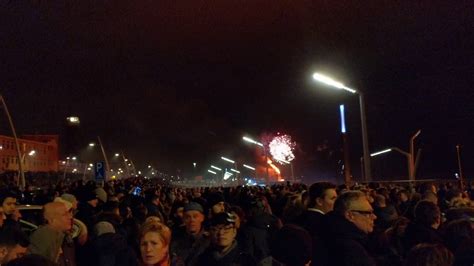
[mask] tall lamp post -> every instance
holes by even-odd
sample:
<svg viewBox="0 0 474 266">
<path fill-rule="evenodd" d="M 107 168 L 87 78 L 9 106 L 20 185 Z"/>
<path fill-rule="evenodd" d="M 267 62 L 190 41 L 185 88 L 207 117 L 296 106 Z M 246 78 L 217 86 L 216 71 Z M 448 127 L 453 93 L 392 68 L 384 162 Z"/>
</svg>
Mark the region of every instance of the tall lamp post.
<svg viewBox="0 0 474 266">
<path fill-rule="evenodd" d="M 370 161 L 369 146 L 368 141 L 367 128 L 365 107 L 365 103 L 363 93 L 354 89 L 348 87 L 341 83 L 319 73 L 313 73 L 313 79 L 334 88 L 344 90 L 354 94 L 358 93 L 359 97 L 360 112 L 361 120 L 362 137 L 363 149 L 363 160 L 364 166 L 365 180 L 370 181 L 372 180 Z"/>
<path fill-rule="evenodd" d="M 458 166 L 459 170 L 460 186 L 462 191 L 464 191 L 464 182 L 462 169 L 461 158 L 460 150 L 461 146 L 458 144 L 457 146 L 456 144 L 457 156 Z"/>
<path fill-rule="evenodd" d="M 266 183 L 270 182 L 269 181 L 269 170 L 267 160 L 268 162 L 268 154 L 264 144 L 263 144 L 248 137 L 244 136 L 242 139 L 247 142 L 252 143 L 258 146 L 260 146 L 263 150 L 265 158 L 266 176 Z"/>
<path fill-rule="evenodd" d="M 410 151 L 408 152 L 402 150 L 402 149 L 395 147 L 388 148 L 371 154 L 369 155 L 372 157 L 386 153 L 393 151 L 396 151 L 406 156 L 407 158 L 408 172 L 408 176 L 410 181 L 414 181 L 416 176 L 416 167 L 419 157 L 419 150 L 417 155 L 415 157 L 414 148 L 414 140 L 421 132 L 421 130 L 418 130 L 410 139 Z"/>
<path fill-rule="evenodd" d="M 2 103 L 2 105 L 8 119 L 11 130 L 14 137 L 18 160 L 19 160 L 19 170 L 20 174 L 19 178 L 17 182 L 21 189 L 24 189 L 26 185 L 25 177 L 23 167 L 23 163 L 21 158 L 21 154 L 20 147 L 15 128 L 6 103 L 2 95 L 0 95 L 0 100 Z"/>
</svg>

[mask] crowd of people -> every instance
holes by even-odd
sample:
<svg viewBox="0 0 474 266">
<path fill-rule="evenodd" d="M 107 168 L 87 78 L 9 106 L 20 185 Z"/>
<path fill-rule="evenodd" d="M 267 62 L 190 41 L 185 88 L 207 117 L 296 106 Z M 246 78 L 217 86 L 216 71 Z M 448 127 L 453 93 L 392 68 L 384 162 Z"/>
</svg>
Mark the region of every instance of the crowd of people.
<svg viewBox="0 0 474 266">
<path fill-rule="evenodd" d="M 203 188 L 181 188 L 158 184 L 152 180 L 135 177 L 98 184 L 93 181 L 77 181 L 67 185 L 60 183 L 39 191 L 27 186 L 23 192 L 12 186 L 6 186 L 0 190 L 0 265 L 96 265 L 113 266 L 156 265 L 160 266 L 179 265 L 193 266 L 256 265 L 300 266 L 309 265 L 404 265 L 427 266 L 474 265 L 474 224 L 473 185 L 461 192 L 456 183 L 425 183 L 414 186 L 371 183 L 367 185 L 339 186 L 326 182 L 319 182 L 309 185 L 288 183 L 270 186 L 250 186 Z M 42 205 L 42 221 L 32 233 L 23 231 L 18 204 Z"/>
</svg>

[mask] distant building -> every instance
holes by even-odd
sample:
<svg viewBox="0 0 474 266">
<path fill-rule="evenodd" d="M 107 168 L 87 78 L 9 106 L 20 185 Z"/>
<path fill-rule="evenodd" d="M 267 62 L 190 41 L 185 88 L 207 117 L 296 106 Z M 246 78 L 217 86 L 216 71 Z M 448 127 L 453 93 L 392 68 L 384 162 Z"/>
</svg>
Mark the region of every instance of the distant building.
<svg viewBox="0 0 474 266">
<path fill-rule="evenodd" d="M 58 172 L 58 167 L 59 154 L 58 151 L 58 143 L 59 139 L 58 135 L 26 135 L 18 139 L 20 148 L 21 157 L 23 161 L 24 171 L 27 172 Z M 19 171 L 19 162 L 14 138 L 9 136 L 0 135 L 0 172 L 15 171 Z"/>
</svg>

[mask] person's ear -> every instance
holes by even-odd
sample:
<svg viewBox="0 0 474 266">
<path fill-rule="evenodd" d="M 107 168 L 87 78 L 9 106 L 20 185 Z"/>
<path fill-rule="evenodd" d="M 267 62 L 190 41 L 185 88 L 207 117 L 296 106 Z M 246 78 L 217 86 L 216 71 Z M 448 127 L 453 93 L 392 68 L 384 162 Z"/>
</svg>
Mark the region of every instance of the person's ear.
<svg viewBox="0 0 474 266">
<path fill-rule="evenodd" d="M 316 206 L 322 206 L 323 204 L 323 199 L 319 197 L 315 199 L 316 202 Z"/>
<path fill-rule="evenodd" d="M 7 247 L 0 247 L 0 257 L 3 261 L 3 258 L 7 255 L 8 251 Z"/>
<path fill-rule="evenodd" d="M 346 211 L 344 214 L 344 217 L 348 220 L 352 221 L 353 219 L 353 215 L 350 211 Z"/>
</svg>

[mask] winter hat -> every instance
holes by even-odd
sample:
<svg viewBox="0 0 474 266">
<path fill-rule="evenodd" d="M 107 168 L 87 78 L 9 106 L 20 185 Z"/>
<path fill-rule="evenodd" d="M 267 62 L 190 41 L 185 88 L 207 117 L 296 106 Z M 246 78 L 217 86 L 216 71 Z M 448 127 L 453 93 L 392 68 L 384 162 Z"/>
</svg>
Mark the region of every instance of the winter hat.
<svg viewBox="0 0 474 266">
<path fill-rule="evenodd" d="M 97 236 L 100 236 L 107 233 L 115 233 L 115 230 L 112 224 L 108 222 L 104 221 L 100 222 L 98 222 L 94 227 L 94 231 Z"/>
<path fill-rule="evenodd" d="M 107 203 L 107 195 L 106 191 L 102 188 L 98 187 L 100 188 L 96 188 L 95 191 L 96 194 L 98 199 L 105 203 L 106 201 Z"/>
<path fill-rule="evenodd" d="M 224 202 L 224 195 L 223 197 L 222 193 L 216 192 L 217 193 L 213 193 L 208 196 L 208 206 L 211 208 L 215 205 L 219 203 L 220 202 Z"/>
<path fill-rule="evenodd" d="M 73 204 L 76 202 L 77 202 L 77 200 L 75 196 L 71 194 L 65 193 L 61 195 L 61 199 L 62 199 Z"/>
<path fill-rule="evenodd" d="M 312 257 L 312 240 L 310 234 L 304 229 L 298 226 L 289 224 L 284 226 L 277 232 L 274 240 L 272 243 L 271 253 L 274 258 L 280 262 L 288 266 L 300 266 L 304 265 L 310 261 Z"/>
<path fill-rule="evenodd" d="M 97 195 L 96 194 L 93 190 L 89 189 L 85 189 L 80 193 L 79 198 L 81 202 L 87 202 L 91 200 L 97 199 Z"/>
<path fill-rule="evenodd" d="M 66 207 L 67 211 L 69 211 L 72 207 L 72 203 L 63 199 L 60 197 L 56 197 L 54 200 L 54 202 L 58 202 L 63 203 Z"/>
<path fill-rule="evenodd" d="M 210 220 L 210 224 L 211 226 L 222 225 L 235 224 L 236 217 L 230 213 L 224 212 L 225 213 L 220 213 L 216 215 Z"/>
<path fill-rule="evenodd" d="M 203 207 L 198 203 L 194 202 L 190 202 L 184 206 L 184 212 L 191 211 L 198 211 L 202 213 L 204 213 Z"/>
</svg>

